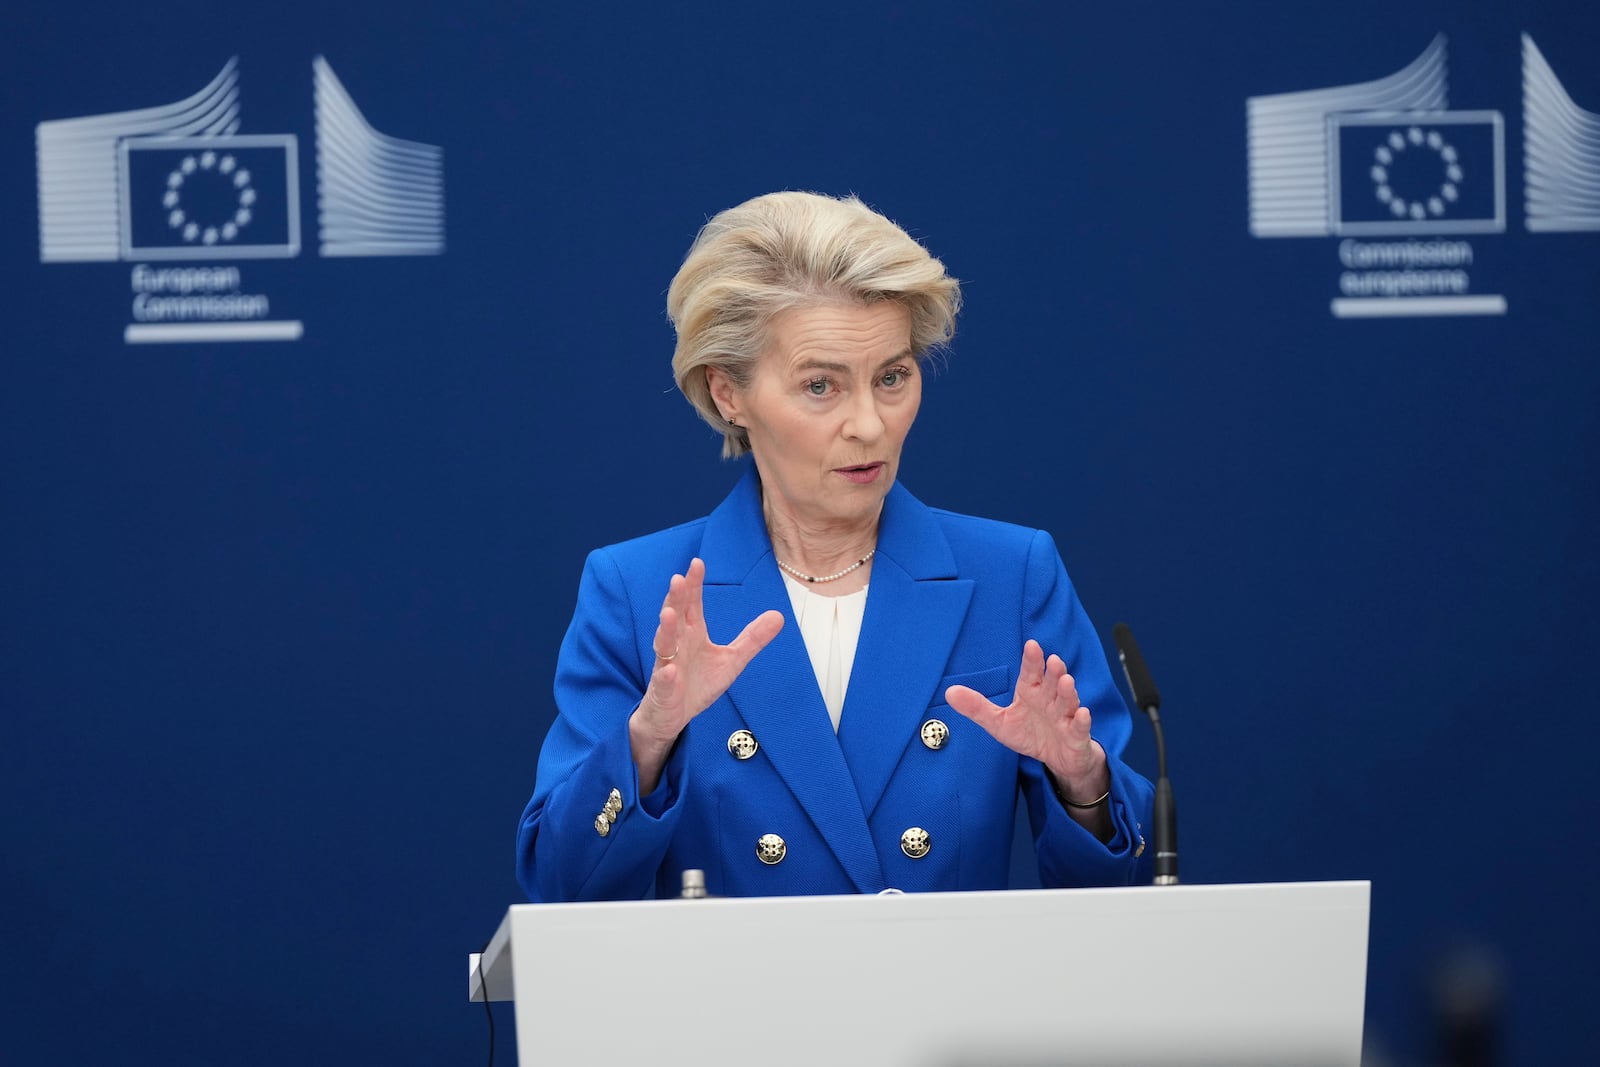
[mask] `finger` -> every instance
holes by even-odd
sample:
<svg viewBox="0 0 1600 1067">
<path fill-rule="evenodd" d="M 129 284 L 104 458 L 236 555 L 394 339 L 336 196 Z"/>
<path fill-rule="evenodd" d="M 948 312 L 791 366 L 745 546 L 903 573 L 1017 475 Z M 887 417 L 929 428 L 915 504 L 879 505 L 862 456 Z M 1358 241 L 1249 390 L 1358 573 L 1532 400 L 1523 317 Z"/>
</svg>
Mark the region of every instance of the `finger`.
<svg viewBox="0 0 1600 1067">
<path fill-rule="evenodd" d="M 700 626 L 703 620 L 703 593 L 705 570 L 705 564 L 701 558 L 693 558 L 685 575 L 685 622 L 691 626 Z"/>
<path fill-rule="evenodd" d="M 1077 704 L 1068 714 L 1066 718 L 1069 733 L 1073 740 L 1079 742 L 1086 742 L 1090 738 L 1092 726 L 1092 715 L 1087 707 Z"/>
<path fill-rule="evenodd" d="M 1019 686 L 1018 693 L 1018 704 L 1033 713 L 1043 714 L 1055 714 L 1059 699 L 1059 680 L 1065 673 L 1065 666 L 1059 657 L 1053 655 L 1043 661 L 1042 673 L 1036 684 L 1025 689 Z"/>
<path fill-rule="evenodd" d="M 952 685 L 945 690 L 945 698 L 950 707 L 992 733 L 991 725 L 997 721 L 1002 713 L 1001 709 L 980 692 L 963 685 Z"/>
<path fill-rule="evenodd" d="M 1074 679 L 1067 671 L 1065 663 L 1057 656 L 1051 655 L 1047 669 L 1045 685 L 1045 691 L 1049 705 L 1054 711 L 1068 716 L 1078 706 L 1079 700 Z"/>
<path fill-rule="evenodd" d="M 1019 676 L 1019 687 L 1024 684 L 1037 685 L 1041 683 L 1045 667 L 1044 655 L 1041 647 L 1037 641 L 1030 639 L 1025 642 Z"/>
<path fill-rule="evenodd" d="M 778 610 L 769 610 L 750 622 L 727 647 L 733 653 L 738 672 L 742 671 L 749 662 L 772 641 L 783 628 L 784 616 Z"/>
<path fill-rule="evenodd" d="M 669 586 L 663 601 L 664 607 L 671 607 L 678 611 L 681 617 L 682 611 L 682 603 L 684 576 L 674 573 L 669 581 Z"/>
<path fill-rule="evenodd" d="M 1056 683 L 1057 700 L 1068 713 L 1080 706 L 1080 698 L 1076 689 L 1075 680 L 1071 674 L 1067 673 L 1063 664 L 1063 671 Z"/>
<path fill-rule="evenodd" d="M 667 593 L 664 599 L 670 599 L 673 595 L 679 581 L 682 576 L 678 573 L 674 572 L 669 579 L 669 584 Z"/>
<path fill-rule="evenodd" d="M 1053 693 L 1057 690 L 1061 678 L 1067 675 L 1066 665 L 1058 655 L 1051 654 L 1046 661 L 1043 685 Z"/>
<path fill-rule="evenodd" d="M 655 658 L 655 667 L 659 668 L 675 659 L 679 651 L 680 629 L 678 612 L 670 603 L 663 605 L 659 617 L 658 628 L 652 640 L 652 648 Z"/>
</svg>

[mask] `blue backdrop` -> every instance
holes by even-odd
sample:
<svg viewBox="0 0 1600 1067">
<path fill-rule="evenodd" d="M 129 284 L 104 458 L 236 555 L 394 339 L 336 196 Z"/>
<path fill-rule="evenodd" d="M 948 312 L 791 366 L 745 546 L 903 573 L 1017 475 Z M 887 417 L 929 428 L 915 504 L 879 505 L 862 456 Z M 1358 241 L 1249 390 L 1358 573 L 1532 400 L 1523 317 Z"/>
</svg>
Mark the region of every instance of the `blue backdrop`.
<svg viewBox="0 0 1600 1067">
<path fill-rule="evenodd" d="M 5 294 L 0 397 L 1 892 L 8 917 L 0 1054 L 7 1063 L 472 1062 L 482 1055 L 483 1013 L 465 1002 L 465 961 L 516 899 L 511 842 L 551 709 L 552 663 L 588 548 L 705 513 L 732 482 L 710 435 L 671 388 L 664 288 L 707 215 L 778 187 L 857 193 L 922 238 L 964 282 L 968 301 L 949 364 L 929 385 L 903 477 L 929 503 L 1051 529 L 1101 631 L 1130 620 L 1164 690 L 1188 881 L 1369 878 L 1374 882 L 1367 1036 L 1402 1063 L 1431 1057 L 1425 981 L 1439 952 L 1477 945 L 1503 976 L 1509 1061 L 1577 1062 L 1600 936 L 1589 914 L 1596 805 L 1581 785 L 1598 734 L 1582 683 L 1600 638 L 1599 553 L 1600 14 L 1558 2 L 1293 5 L 825 4 L 199 4 L 70 3 L 0 9 Z M 1142 734 L 1131 759 L 1154 771 Z"/>
</svg>

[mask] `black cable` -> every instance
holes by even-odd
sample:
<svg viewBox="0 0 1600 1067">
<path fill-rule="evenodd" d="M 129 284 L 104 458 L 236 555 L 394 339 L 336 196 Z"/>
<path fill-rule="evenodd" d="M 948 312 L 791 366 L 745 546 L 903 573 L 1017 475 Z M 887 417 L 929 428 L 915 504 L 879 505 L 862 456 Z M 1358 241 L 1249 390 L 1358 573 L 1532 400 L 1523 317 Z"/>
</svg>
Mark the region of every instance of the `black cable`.
<svg viewBox="0 0 1600 1067">
<path fill-rule="evenodd" d="M 488 1067 L 493 1067 L 495 1056 L 495 1024 L 487 984 L 483 972 L 483 958 L 493 938 L 490 942 L 486 942 L 478 954 L 476 965 L 476 972 L 480 991 L 485 1010 L 488 1029 Z"/>
</svg>

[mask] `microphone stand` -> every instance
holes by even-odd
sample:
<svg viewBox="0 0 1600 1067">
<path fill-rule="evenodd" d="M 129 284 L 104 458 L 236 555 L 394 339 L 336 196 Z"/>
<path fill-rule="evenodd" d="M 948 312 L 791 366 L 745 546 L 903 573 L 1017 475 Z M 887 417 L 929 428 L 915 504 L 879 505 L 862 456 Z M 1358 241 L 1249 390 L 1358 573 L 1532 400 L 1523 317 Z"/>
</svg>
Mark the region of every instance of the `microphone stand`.
<svg viewBox="0 0 1600 1067">
<path fill-rule="evenodd" d="M 1134 703 L 1147 715 L 1153 728 L 1157 748 L 1158 772 L 1154 802 L 1152 835 L 1154 839 L 1154 885 L 1175 885 L 1179 883 L 1176 815 L 1172 787 L 1168 776 L 1165 743 L 1159 715 L 1160 696 L 1129 627 L 1120 621 L 1113 629 L 1113 636 Z"/>
<path fill-rule="evenodd" d="M 1176 815 L 1172 788 L 1167 772 L 1165 744 L 1157 706 L 1149 705 L 1143 709 L 1151 722 L 1157 746 L 1158 772 L 1154 802 L 1153 829 L 1155 851 L 1153 884 L 1158 886 L 1179 884 Z"/>
</svg>

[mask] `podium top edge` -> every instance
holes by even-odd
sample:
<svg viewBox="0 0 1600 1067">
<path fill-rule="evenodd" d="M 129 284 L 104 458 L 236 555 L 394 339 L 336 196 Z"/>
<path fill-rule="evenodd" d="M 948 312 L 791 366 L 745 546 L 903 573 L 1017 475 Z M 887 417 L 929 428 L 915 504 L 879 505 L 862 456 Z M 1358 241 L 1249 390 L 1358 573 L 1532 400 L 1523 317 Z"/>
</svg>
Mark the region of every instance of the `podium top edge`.
<svg viewBox="0 0 1600 1067">
<path fill-rule="evenodd" d="M 533 914 L 572 909 L 598 910 L 669 908 L 685 904 L 702 906 L 735 904 L 751 907 L 792 907 L 801 902 L 814 907 L 874 907 L 867 901 L 892 901 L 881 906 L 940 906 L 954 902 L 975 905 L 985 901 L 1005 901 L 1020 905 L 1055 900 L 1106 898 L 1181 900 L 1197 903 L 1206 898 L 1319 896 L 1368 901 L 1371 889 L 1370 879 L 1307 882 L 1267 882 L 1055 889 L 961 891 L 875 895 L 849 894 L 798 896 L 740 897 L 710 897 L 693 900 L 669 899 L 511 904 L 506 914 Z"/>
</svg>

